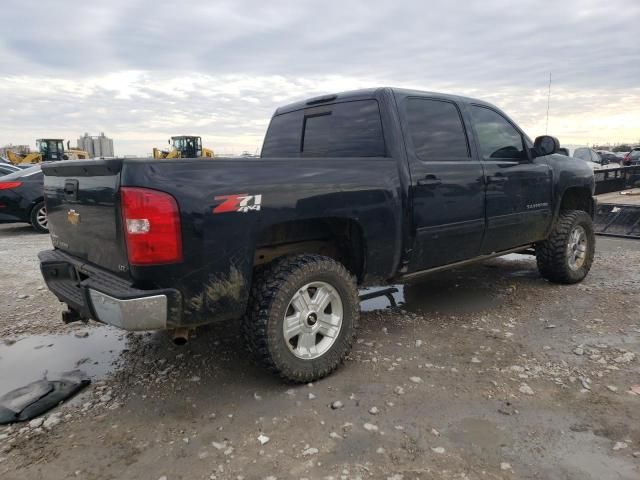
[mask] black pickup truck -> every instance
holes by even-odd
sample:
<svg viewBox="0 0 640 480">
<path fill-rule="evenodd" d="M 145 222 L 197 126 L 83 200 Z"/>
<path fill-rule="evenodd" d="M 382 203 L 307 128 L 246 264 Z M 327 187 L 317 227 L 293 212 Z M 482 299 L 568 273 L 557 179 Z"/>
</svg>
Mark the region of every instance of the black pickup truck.
<svg viewBox="0 0 640 480">
<path fill-rule="evenodd" d="M 323 377 L 335 369 L 349 352 L 359 319 L 358 287 L 399 281 L 511 252 L 535 249 L 540 274 L 551 282 L 574 283 L 586 277 L 594 258 L 594 175 L 585 162 L 554 153 L 560 146 L 555 138 L 543 135 L 533 142 L 503 111 L 483 101 L 428 92 L 378 88 L 320 97 L 278 108 L 269 124 L 260 158 L 170 159 L 119 159 L 59 162 L 43 165 L 46 204 L 54 249 L 39 253 L 42 273 L 50 290 L 70 308 L 62 315 L 65 321 L 93 319 L 129 330 L 173 329 L 176 339 L 183 339 L 189 330 L 206 323 L 241 321 L 248 346 L 261 363 L 287 380 L 306 382 Z"/>
</svg>

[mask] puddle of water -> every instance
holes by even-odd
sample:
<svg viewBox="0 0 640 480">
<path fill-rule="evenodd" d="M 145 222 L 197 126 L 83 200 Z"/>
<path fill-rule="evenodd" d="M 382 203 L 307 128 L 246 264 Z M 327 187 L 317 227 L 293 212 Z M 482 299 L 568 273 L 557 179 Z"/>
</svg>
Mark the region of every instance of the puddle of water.
<svg viewBox="0 0 640 480">
<path fill-rule="evenodd" d="M 72 333 L 64 335 L 34 335 L 20 339 L 11 345 L 0 343 L 0 395 L 37 380 L 44 378 L 54 379 L 63 372 L 80 368 L 94 380 L 103 378 L 115 368 L 115 361 L 126 347 L 126 332 L 107 326 L 100 326 L 88 329 L 89 336 L 85 338 L 78 338 Z"/>
</svg>

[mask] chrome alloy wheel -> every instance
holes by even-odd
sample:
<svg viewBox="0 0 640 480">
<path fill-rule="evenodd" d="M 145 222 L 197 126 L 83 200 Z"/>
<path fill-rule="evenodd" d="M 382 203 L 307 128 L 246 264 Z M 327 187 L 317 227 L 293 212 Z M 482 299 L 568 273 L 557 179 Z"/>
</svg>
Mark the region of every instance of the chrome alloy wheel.
<svg viewBox="0 0 640 480">
<path fill-rule="evenodd" d="M 36 216 L 36 221 L 38 225 L 39 226 L 43 229 L 48 231 L 48 221 L 47 217 L 46 208 L 43 206 L 37 211 Z"/>
<path fill-rule="evenodd" d="M 326 353 L 334 344 L 340 333 L 343 320 L 343 305 L 339 294 L 336 289 L 326 282 L 313 282 L 305 285 L 297 291 L 289 303 L 285 315 L 283 325 L 283 335 L 289 349 L 296 357 L 306 360 L 316 359 Z"/>
<path fill-rule="evenodd" d="M 581 268 L 585 261 L 588 244 L 587 235 L 585 229 L 580 225 L 576 225 L 569 235 L 567 246 L 567 252 L 568 264 L 571 269 L 575 271 Z"/>
</svg>

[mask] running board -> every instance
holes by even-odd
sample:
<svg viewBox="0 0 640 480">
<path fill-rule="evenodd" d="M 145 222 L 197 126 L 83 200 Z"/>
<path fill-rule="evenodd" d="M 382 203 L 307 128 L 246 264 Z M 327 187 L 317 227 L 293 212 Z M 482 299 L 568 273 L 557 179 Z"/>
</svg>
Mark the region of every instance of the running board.
<svg viewBox="0 0 640 480">
<path fill-rule="evenodd" d="M 534 248 L 533 244 L 528 244 L 511 249 L 480 256 L 472 259 L 461 261 L 433 268 L 418 271 L 402 275 L 398 279 L 398 281 L 403 281 L 429 274 L 436 273 L 447 270 L 468 265 L 512 253 L 527 253 Z"/>
<path fill-rule="evenodd" d="M 398 292 L 398 288 L 394 287 L 388 287 L 390 288 L 385 288 L 368 293 L 360 294 L 359 297 L 360 302 L 384 296 L 389 300 L 391 307 L 397 307 L 397 303 L 393 295 L 393 294 Z"/>
</svg>

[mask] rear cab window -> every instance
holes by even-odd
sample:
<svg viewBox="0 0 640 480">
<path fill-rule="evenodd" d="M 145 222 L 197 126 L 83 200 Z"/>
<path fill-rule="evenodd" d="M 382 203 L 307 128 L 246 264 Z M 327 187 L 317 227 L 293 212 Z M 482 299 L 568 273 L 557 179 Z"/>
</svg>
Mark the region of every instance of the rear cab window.
<svg viewBox="0 0 640 480">
<path fill-rule="evenodd" d="M 277 115 L 273 117 L 266 134 L 261 156 L 265 158 L 286 157 L 385 157 L 386 152 L 378 102 L 373 99 L 367 99 L 317 106 Z"/>
</svg>

